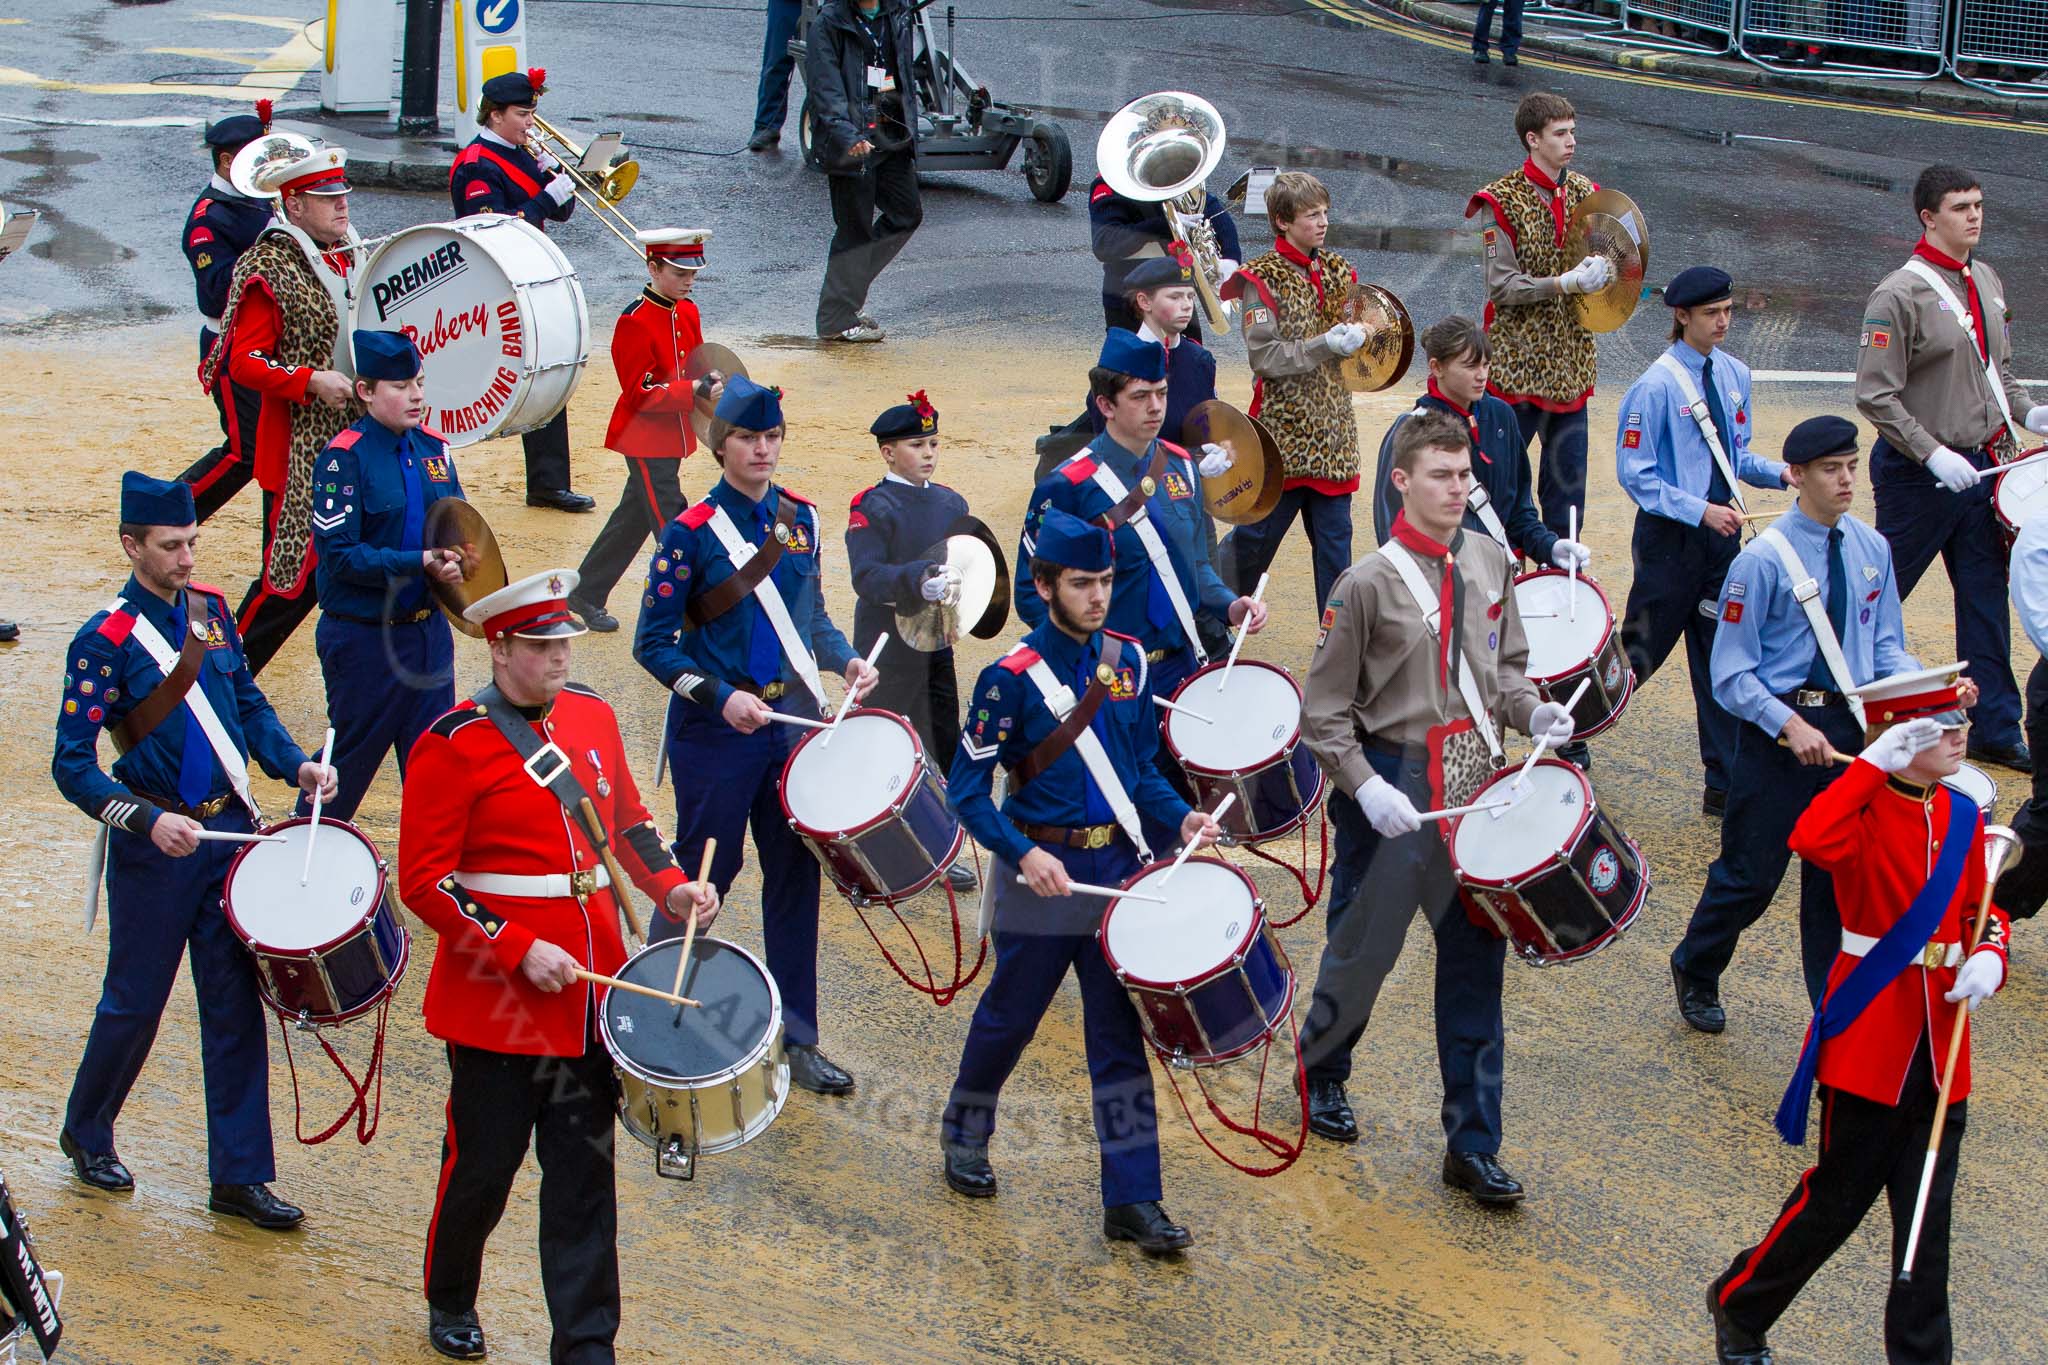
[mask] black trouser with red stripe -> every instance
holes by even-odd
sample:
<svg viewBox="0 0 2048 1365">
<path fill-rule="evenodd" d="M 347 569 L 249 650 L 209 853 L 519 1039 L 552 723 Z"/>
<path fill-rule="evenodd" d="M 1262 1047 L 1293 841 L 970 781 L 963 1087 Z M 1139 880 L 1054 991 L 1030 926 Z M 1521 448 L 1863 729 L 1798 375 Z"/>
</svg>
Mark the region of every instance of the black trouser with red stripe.
<svg viewBox="0 0 2048 1365">
<path fill-rule="evenodd" d="M 663 528 L 688 505 L 679 483 L 681 459 L 650 459 L 628 458 L 626 462 L 626 479 L 619 501 L 588 550 L 578 571 L 580 580 L 575 596 L 593 605 L 605 607 L 609 595 L 651 534 L 658 538 Z"/>
<path fill-rule="evenodd" d="M 440 1180 L 425 1255 L 425 1293 L 430 1306 L 449 1313 L 476 1307 L 485 1243 L 501 1218 L 531 1138 L 541 1169 L 538 1242 L 543 1291 L 553 1327 L 550 1358 L 554 1365 L 587 1365 L 615 1361 L 613 1342 L 620 1320 L 614 1156 L 615 1083 L 610 1058 L 601 1043 L 592 1038 L 581 1057 L 523 1056 L 449 1044 L 451 1078 Z"/>
<path fill-rule="evenodd" d="M 262 395 L 257 390 L 235 387 L 224 377 L 211 394 L 220 422 L 223 442 L 199 458 L 179 478 L 191 487 L 197 510 L 197 521 L 203 524 L 250 481 L 254 472 L 254 452 Z M 216 338 L 211 329 L 201 329 L 201 353 L 202 363 Z M 233 412 L 228 411 L 231 394 Z"/>
<path fill-rule="evenodd" d="M 1884 1321 L 1885 1352 L 1891 1364 L 1950 1361 L 1953 1350 L 1948 1285 L 1951 1206 L 1966 1102 L 1952 1105 L 1946 1123 L 1910 1283 L 1896 1281 L 1914 1210 L 1937 1098 L 1932 1063 L 1923 1037 L 1896 1107 L 1823 1086 L 1819 1162 L 1802 1176 L 1768 1235 L 1756 1246 L 1739 1254 L 1712 1287 L 1731 1321 L 1758 1336 L 1765 1334 L 1811 1277 L 1859 1226 L 1881 1191 L 1889 1198 L 1893 1231 L 1890 1281 Z"/>
<path fill-rule="evenodd" d="M 262 566 L 268 565 L 275 527 L 276 497 L 266 490 L 262 495 L 263 534 L 258 576 L 252 581 L 236 613 L 237 627 L 252 676 L 259 673 L 318 604 L 313 571 L 309 563 L 296 595 L 279 594 L 269 583 Z M 314 553 L 310 544 L 307 551 L 308 558 Z"/>
</svg>

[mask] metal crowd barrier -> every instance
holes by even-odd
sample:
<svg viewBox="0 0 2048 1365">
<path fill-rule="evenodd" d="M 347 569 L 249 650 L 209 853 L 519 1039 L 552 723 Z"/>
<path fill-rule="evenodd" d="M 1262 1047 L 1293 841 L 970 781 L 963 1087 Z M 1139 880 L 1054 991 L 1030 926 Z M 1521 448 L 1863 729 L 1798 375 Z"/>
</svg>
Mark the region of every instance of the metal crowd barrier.
<svg viewBox="0 0 2048 1365">
<path fill-rule="evenodd" d="M 1963 64 L 2010 68 L 2032 75 L 2048 70 L 2048 0 L 1955 0 L 1955 19 L 1950 57 L 1950 73 L 1961 83 L 2007 95 L 2032 98 L 2048 98 L 2048 84 L 2021 82 L 1982 71 L 1963 72 Z"/>
<path fill-rule="evenodd" d="M 1771 70 L 1801 74 L 1803 69 L 1751 50 L 1751 43 L 1760 40 L 1924 57 L 1933 63 L 1926 71 L 1844 63 L 1829 63 L 1828 74 L 1851 74 L 1874 79 L 1922 80 L 1941 74 L 1946 65 L 1947 5 L 1944 0 L 1745 0 L 1740 22 L 1739 55 Z"/>
<path fill-rule="evenodd" d="M 1707 56 L 1731 55 L 1736 49 L 1738 28 L 1737 15 L 1738 0 L 1622 0 L 1622 32 L 1601 36 L 1601 41 Z M 1647 29 L 1652 22 L 1678 26 L 1683 32 L 1677 35 L 1659 34 Z"/>
</svg>

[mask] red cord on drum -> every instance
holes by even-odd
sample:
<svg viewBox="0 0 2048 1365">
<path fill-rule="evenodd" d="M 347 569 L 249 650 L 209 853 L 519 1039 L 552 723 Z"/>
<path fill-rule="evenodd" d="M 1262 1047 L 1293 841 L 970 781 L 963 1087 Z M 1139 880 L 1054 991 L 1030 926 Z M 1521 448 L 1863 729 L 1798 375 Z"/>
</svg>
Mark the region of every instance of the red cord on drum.
<svg viewBox="0 0 2048 1365">
<path fill-rule="evenodd" d="M 1305 872 L 1307 853 L 1306 820 L 1301 823 L 1300 830 L 1302 868 L 1298 868 L 1266 853 L 1258 845 L 1243 845 L 1244 851 L 1283 869 L 1293 876 L 1302 892 L 1303 902 L 1300 910 L 1291 918 L 1273 921 L 1273 928 L 1284 929 L 1300 921 L 1319 901 L 1327 879 L 1329 863 L 1329 826 L 1326 805 L 1318 809 L 1320 829 L 1320 849 L 1318 871 L 1314 888 L 1310 888 Z"/>
<path fill-rule="evenodd" d="M 944 1007 L 950 1005 L 959 992 L 975 980 L 986 961 L 988 944 L 985 936 L 980 942 L 978 956 L 963 978 L 960 973 L 964 955 L 959 913 L 955 892 L 942 876 L 939 883 L 945 887 L 952 929 L 954 964 L 949 984 L 940 985 L 916 933 L 903 918 L 894 899 L 881 900 L 912 943 L 924 972 L 925 982 L 921 984 L 907 972 L 870 924 L 860 902 L 849 899 L 860 920 L 888 964 L 907 985 L 932 999 L 935 1006 Z M 978 846 L 974 846 L 974 855 L 978 883 L 984 875 Z"/>
<path fill-rule="evenodd" d="M 1216 1146 L 1193 1115 L 1182 1091 L 1176 1069 L 1169 1061 L 1166 1070 L 1178 1103 L 1200 1140 L 1214 1155 L 1239 1172 L 1258 1178 L 1275 1176 L 1292 1166 L 1305 1149 L 1308 1132 L 1308 1107 L 1305 1068 L 1301 1058 L 1299 1031 L 1289 1009 L 1288 1025 L 1296 1061 L 1295 1089 L 1301 1116 L 1296 1136 L 1292 1142 L 1262 1127 L 1259 1122 L 1273 1038 L 1269 1037 L 1262 1052 L 1252 1122 L 1242 1126 L 1223 1113 L 1197 1070 L 1194 1078 L 1211 1114 L 1229 1130 L 1250 1138 L 1279 1159 L 1276 1165 L 1254 1167 L 1240 1162 Z"/>
<path fill-rule="evenodd" d="M 317 1026 L 310 1030 L 350 1087 L 353 1097 L 340 1116 L 322 1132 L 310 1138 L 303 1131 L 303 1108 L 290 1039 L 291 1028 L 282 1014 L 277 1015 L 293 1085 L 296 1136 L 299 1142 L 309 1146 L 322 1144 L 339 1133 L 353 1115 L 357 1118 L 356 1135 L 359 1144 L 367 1145 L 376 1133 L 381 1115 L 382 1063 L 386 1033 L 386 1024 L 393 993 L 387 992 L 380 1003 L 371 1058 L 360 1083 Z M 374 1099 L 367 1094 L 373 1081 L 375 1085 Z"/>
</svg>

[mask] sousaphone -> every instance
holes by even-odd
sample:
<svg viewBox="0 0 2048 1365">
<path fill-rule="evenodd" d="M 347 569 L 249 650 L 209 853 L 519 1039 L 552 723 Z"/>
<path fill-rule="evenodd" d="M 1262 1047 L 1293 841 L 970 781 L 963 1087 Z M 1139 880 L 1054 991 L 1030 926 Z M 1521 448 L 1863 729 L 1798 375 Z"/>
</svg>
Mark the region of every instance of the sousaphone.
<svg viewBox="0 0 2048 1365">
<path fill-rule="evenodd" d="M 283 131 L 268 131 L 244 146 L 232 157 L 228 178 L 235 190 L 247 198 L 276 201 L 279 197 L 276 192 L 258 188 L 255 178 L 257 172 L 272 164 L 300 161 L 314 155 L 326 144 L 298 133 Z"/>
<path fill-rule="evenodd" d="M 1191 93 L 1163 90 L 1137 98 L 1112 115 L 1097 142 L 1097 169 L 1112 192 L 1132 201 L 1161 204 L 1173 239 L 1186 245 L 1194 263 L 1194 283 L 1203 317 L 1219 332 L 1231 330 L 1234 302 L 1221 298 L 1222 276 L 1220 247 L 1206 214 L 1206 179 L 1219 165 L 1227 143 L 1224 122 L 1213 104 Z"/>
<path fill-rule="evenodd" d="M 693 387 L 693 402 L 689 418 L 692 429 L 700 443 L 709 443 L 709 427 L 725 380 L 732 377 L 750 377 L 747 367 L 733 351 L 718 343 L 704 342 L 693 349 L 685 360 L 684 377 Z M 698 381 L 713 373 L 718 377 L 707 395 L 695 391 Z"/>
<path fill-rule="evenodd" d="M 454 584 L 429 578 L 429 588 L 456 629 L 475 638 L 483 638 L 483 628 L 465 619 L 463 612 L 469 605 L 508 585 L 509 577 L 495 534 L 472 504 L 460 498 L 446 497 L 431 503 L 425 515 L 423 537 L 427 548 L 460 550 L 464 577 Z"/>
<path fill-rule="evenodd" d="M 920 558 L 956 570 L 960 580 L 957 590 L 937 603 L 919 600 L 914 608 L 896 613 L 897 637 L 908 646 L 927 653 L 951 647 L 964 633 L 979 639 L 992 639 L 1003 630 L 1010 611 L 1010 571 L 1000 545 L 990 528 L 974 516 L 963 516 L 955 521 L 946 538 L 926 550 Z"/>
<path fill-rule="evenodd" d="M 1284 485 L 1284 467 L 1277 444 L 1262 424 L 1218 398 L 1196 404 L 1186 416 L 1179 437 L 1191 456 L 1197 458 L 1204 443 L 1223 447 L 1231 462 L 1223 473 L 1202 479 L 1205 509 L 1217 520 L 1237 526 L 1257 522 L 1270 514 L 1279 501 Z"/>
<path fill-rule="evenodd" d="M 1583 199 L 1573 210 L 1564 242 L 1564 259 L 1573 265 L 1588 256 L 1603 256 L 1611 265 L 1611 278 L 1606 286 L 1592 293 L 1570 296 L 1571 306 L 1580 323 L 1595 334 L 1616 331 L 1631 317 L 1642 295 L 1649 262 L 1647 220 L 1631 198 L 1617 190 L 1601 188 Z"/>
</svg>

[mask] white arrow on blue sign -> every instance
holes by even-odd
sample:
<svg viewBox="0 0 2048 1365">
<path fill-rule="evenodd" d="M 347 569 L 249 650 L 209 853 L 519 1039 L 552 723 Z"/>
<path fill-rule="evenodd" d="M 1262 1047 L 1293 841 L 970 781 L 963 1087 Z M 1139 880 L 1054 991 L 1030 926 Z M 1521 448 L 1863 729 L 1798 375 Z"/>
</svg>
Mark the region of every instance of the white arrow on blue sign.
<svg viewBox="0 0 2048 1365">
<path fill-rule="evenodd" d="M 495 35 L 503 34 L 513 27 L 519 16 L 519 0 L 480 0 L 476 12 L 479 26 L 484 32 Z"/>
</svg>

